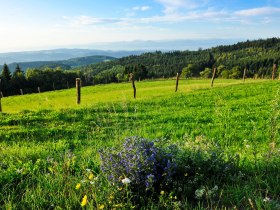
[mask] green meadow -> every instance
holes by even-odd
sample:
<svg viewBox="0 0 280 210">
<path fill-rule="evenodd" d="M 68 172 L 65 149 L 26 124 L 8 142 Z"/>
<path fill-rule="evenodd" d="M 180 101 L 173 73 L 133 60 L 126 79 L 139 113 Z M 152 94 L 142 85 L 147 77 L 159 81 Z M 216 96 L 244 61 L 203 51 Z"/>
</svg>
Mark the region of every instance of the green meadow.
<svg viewBox="0 0 280 210">
<path fill-rule="evenodd" d="M 280 138 L 279 133 L 280 85 L 279 81 L 263 80 L 227 80 L 215 79 L 214 87 L 210 89 L 210 80 L 179 80 L 179 89 L 175 93 L 175 80 L 165 80 L 136 82 L 137 98 L 133 99 L 133 91 L 130 83 L 113 84 L 82 87 L 81 105 L 76 105 L 76 90 L 72 89 L 19 96 L 2 98 L 2 112 L 0 116 L 0 209 L 200 209 L 280 209 Z M 160 193 L 154 191 L 151 197 L 147 197 L 143 194 L 137 195 L 126 184 L 123 188 L 110 183 L 100 167 L 101 162 L 99 154 L 99 149 L 121 148 L 126 138 L 136 136 L 151 140 L 159 140 L 161 146 L 175 144 L 183 150 L 187 148 L 199 148 L 190 152 L 193 166 L 197 168 L 192 178 L 202 181 L 192 184 L 193 190 L 181 190 L 159 186 Z M 223 178 L 207 171 L 208 165 L 203 165 L 205 159 L 215 167 L 215 171 L 220 172 L 224 171 L 223 165 L 214 162 L 218 160 L 230 161 L 235 168 L 233 173 Z M 202 151 L 216 151 L 217 159 L 212 159 L 214 154 Z M 185 181 L 182 185 L 189 185 Z"/>
</svg>

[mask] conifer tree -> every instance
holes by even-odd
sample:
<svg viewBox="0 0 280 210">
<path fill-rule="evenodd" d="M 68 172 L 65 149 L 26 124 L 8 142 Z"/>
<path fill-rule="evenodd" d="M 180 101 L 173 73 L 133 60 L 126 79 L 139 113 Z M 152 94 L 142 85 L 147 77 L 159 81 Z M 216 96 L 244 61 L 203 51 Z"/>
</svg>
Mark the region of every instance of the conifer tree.
<svg viewBox="0 0 280 210">
<path fill-rule="evenodd" d="M 25 79 L 24 73 L 23 72 L 19 66 L 18 63 L 12 76 L 12 78 L 15 80 L 19 80 L 17 79 L 21 80 Z"/>
<path fill-rule="evenodd" d="M 11 73 L 7 64 L 5 63 L 2 70 L 1 77 L 3 79 L 7 81 L 11 80 Z"/>
</svg>

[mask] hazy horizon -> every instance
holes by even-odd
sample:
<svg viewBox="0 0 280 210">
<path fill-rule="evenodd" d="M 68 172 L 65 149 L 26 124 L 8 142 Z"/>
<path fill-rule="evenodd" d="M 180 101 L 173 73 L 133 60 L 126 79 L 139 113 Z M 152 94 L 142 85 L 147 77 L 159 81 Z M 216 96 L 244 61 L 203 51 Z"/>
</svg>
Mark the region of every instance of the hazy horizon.
<svg viewBox="0 0 280 210">
<path fill-rule="evenodd" d="M 155 51 L 157 50 L 166 51 L 181 50 L 179 51 L 187 50 L 191 50 L 206 49 L 217 46 L 222 45 L 227 45 L 234 44 L 238 42 L 245 41 L 245 39 L 238 39 L 185 39 L 163 40 L 136 40 L 130 41 L 108 42 L 91 43 L 80 45 L 56 46 L 46 48 L 42 48 L 38 47 L 39 48 L 26 49 L 11 51 L 0 51 L 0 54 L 16 53 L 31 52 L 44 51 L 64 49 L 66 50 L 77 49 L 89 50 L 112 51 Z"/>
<path fill-rule="evenodd" d="M 199 40 L 212 39 L 239 40 L 237 39 L 248 40 L 263 39 L 280 36 L 280 28 L 274 26 L 278 24 L 280 17 L 280 0 L 274 0 L 247 1 L 237 0 L 226 1 L 210 0 L 136 0 L 132 1 L 126 0 L 117 1 L 113 0 L 104 1 L 98 0 L 94 1 L 86 0 L 77 1 L 73 0 L 62 0 L 58 1 L 52 0 L 28 0 L 24 1 L 18 0 L 10 0 L 8 1 L 0 0 L 2 9 L 0 15 L 1 20 L 0 25 L 0 52 L 32 51 L 45 49 L 70 48 L 84 46 L 91 44 L 119 42 L 130 42 L 136 40 L 145 41 L 150 40 L 154 41 L 169 40 Z"/>
</svg>

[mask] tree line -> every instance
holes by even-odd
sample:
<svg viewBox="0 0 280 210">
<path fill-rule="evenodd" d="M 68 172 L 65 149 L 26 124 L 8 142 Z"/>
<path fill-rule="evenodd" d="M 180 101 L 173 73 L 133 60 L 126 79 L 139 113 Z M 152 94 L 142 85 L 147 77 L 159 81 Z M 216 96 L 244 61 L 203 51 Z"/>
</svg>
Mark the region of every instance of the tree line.
<svg viewBox="0 0 280 210">
<path fill-rule="evenodd" d="M 24 93 L 32 93 L 55 90 L 70 88 L 75 86 L 75 78 L 79 77 L 83 77 L 82 73 L 78 71 L 67 71 L 63 70 L 59 67 L 53 69 L 49 68 L 39 69 L 33 69 L 29 68 L 26 72 L 22 71 L 19 65 L 16 65 L 15 71 L 11 72 L 7 64 L 4 64 L 2 71 L 0 75 L 0 92 L 5 96 L 16 95 Z"/>
</svg>

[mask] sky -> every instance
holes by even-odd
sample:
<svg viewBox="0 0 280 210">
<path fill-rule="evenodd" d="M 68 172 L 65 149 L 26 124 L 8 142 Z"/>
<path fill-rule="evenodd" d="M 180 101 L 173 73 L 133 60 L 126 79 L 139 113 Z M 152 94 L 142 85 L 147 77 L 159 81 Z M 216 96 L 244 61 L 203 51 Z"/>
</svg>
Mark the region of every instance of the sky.
<svg viewBox="0 0 280 210">
<path fill-rule="evenodd" d="M 274 37 L 280 37 L 280 31 L 279 23 L 280 19 L 280 0 L 159 0 L 0 0 L 0 52 L 6 52 L 28 50 L 34 50 L 58 48 L 64 47 L 67 48 L 83 46 L 94 43 L 127 41 L 142 40 L 166 40 L 189 39 L 254 39 Z"/>
</svg>

